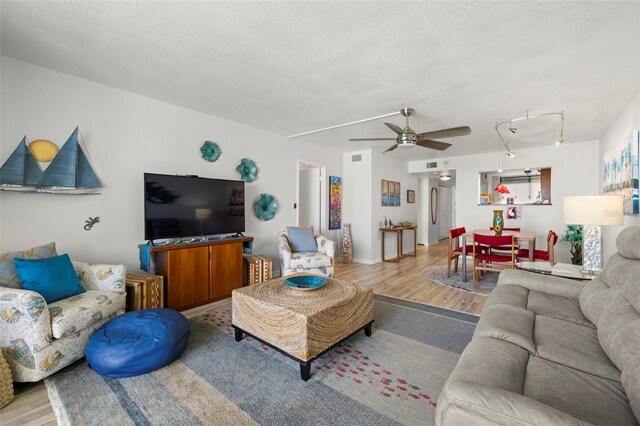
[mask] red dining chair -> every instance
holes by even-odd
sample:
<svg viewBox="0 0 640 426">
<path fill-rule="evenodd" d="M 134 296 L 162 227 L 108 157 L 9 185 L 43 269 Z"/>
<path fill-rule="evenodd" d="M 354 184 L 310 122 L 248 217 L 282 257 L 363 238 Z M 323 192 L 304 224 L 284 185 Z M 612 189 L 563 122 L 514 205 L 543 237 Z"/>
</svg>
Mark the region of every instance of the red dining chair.
<svg viewBox="0 0 640 426">
<path fill-rule="evenodd" d="M 503 228 L 503 231 L 507 231 L 520 232 L 522 228 L 516 227 L 512 227 L 514 228 Z M 511 250 L 511 249 L 510 245 L 505 247 L 496 247 L 492 250 L 507 251 L 507 252 Z M 519 245 L 515 245 L 515 249 L 519 251 Z M 492 225 L 489 229 L 493 231 L 494 229 Z"/>
<path fill-rule="evenodd" d="M 554 262 L 554 247 L 558 240 L 558 235 L 554 231 L 550 230 L 547 236 L 547 251 L 539 250 L 534 250 L 533 255 L 534 261 L 549 261 L 553 266 Z M 517 255 L 518 258 L 522 258 L 529 259 L 529 249 L 519 249 Z"/>
<path fill-rule="evenodd" d="M 493 236 L 478 234 L 474 234 L 473 257 L 473 274 L 472 287 L 475 288 L 475 283 L 479 272 L 484 271 L 498 271 L 506 269 L 514 269 L 516 256 L 515 245 L 515 237 L 511 235 Z M 503 247 L 511 247 L 511 254 L 502 254 L 492 253 L 492 248 Z M 479 248 L 485 248 L 484 252 Z"/>
<path fill-rule="evenodd" d="M 463 252 L 460 242 L 461 236 L 467 232 L 464 226 L 460 228 L 455 228 L 450 230 L 449 233 L 448 260 L 448 272 L 447 277 L 451 277 L 451 266 L 452 260 L 455 260 L 454 267 L 454 271 L 457 272 L 458 270 L 459 257 L 462 256 Z M 467 256 L 472 257 L 473 246 L 471 245 L 467 245 L 466 250 Z"/>
</svg>

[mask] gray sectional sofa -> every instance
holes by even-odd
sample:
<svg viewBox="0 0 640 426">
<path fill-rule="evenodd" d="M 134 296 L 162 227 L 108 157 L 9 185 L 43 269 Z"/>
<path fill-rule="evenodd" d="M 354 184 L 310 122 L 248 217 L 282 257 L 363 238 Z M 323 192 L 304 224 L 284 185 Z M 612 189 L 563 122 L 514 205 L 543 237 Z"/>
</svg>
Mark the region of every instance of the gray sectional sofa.
<svg viewBox="0 0 640 426">
<path fill-rule="evenodd" d="M 440 425 L 637 425 L 640 418 L 640 227 L 630 227 L 623 230 L 617 238 L 617 252 L 608 259 L 602 274 L 589 283 L 515 270 L 503 271 L 497 285 L 487 300 L 472 341 L 463 352 L 438 401 L 436 423 Z"/>
</svg>

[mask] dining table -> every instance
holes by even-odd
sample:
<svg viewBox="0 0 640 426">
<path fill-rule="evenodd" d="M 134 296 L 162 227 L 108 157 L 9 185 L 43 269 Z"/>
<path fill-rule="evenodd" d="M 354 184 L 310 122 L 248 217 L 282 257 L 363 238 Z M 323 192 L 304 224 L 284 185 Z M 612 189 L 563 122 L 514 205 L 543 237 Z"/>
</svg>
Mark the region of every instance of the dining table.
<svg viewBox="0 0 640 426">
<path fill-rule="evenodd" d="M 515 236 L 515 245 L 519 246 L 524 244 L 528 249 L 529 257 L 529 261 L 533 263 L 533 255 L 535 248 L 536 233 L 531 231 L 515 231 L 503 230 L 501 235 L 506 236 Z M 485 229 L 476 229 L 462 234 L 462 271 L 463 281 L 467 282 L 467 269 L 466 265 L 467 251 L 467 244 L 474 244 L 474 234 L 487 235 L 496 235 L 493 230 Z"/>
</svg>

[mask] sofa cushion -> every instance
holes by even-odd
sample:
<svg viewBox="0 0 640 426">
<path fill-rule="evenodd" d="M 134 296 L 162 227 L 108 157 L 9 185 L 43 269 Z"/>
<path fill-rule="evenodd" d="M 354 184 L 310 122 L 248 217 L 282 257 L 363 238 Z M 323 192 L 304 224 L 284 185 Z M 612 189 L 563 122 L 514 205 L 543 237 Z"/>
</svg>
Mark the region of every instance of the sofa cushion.
<svg viewBox="0 0 640 426">
<path fill-rule="evenodd" d="M 623 287 L 623 293 L 625 297 L 629 302 L 636 310 L 640 312 L 640 277 L 637 277 L 637 281 L 628 283 Z"/>
<path fill-rule="evenodd" d="M 88 290 L 97 290 L 116 291 L 121 293 L 125 292 L 125 284 L 126 268 L 124 265 L 110 264 L 92 264 L 76 261 L 71 261 L 82 286 Z"/>
<path fill-rule="evenodd" d="M 631 366 L 624 369 L 621 377 L 623 386 L 626 392 L 628 398 L 631 404 L 631 406 L 637 419 L 640 419 L 640 356 L 637 356 L 635 360 L 631 364 Z"/>
<path fill-rule="evenodd" d="M 332 259 L 330 256 L 315 252 L 304 252 L 300 253 L 293 253 L 291 257 L 290 266 L 291 269 L 307 268 L 311 268 L 328 267 L 332 265 Z"/>
<path fill-rule="evenodd" d="M 559 319 L 590 327 L 595 327 L 583 314 L 580 308 L 578 299 L 563 297 L 535 291 L 530 291 L 527 309 L 537 315 L 541 315 Z"/>
<path fill-rule="evenodd" d="M 497 424 L 510 425 L 579 425 L 578 421 L 567 414 L 536 401 L 522 396 L 525 383 L 525 374 L 530 354 L 520 347 L 502 340 L 482 337 L 474 339 L 465 349 L 438 400 L 436 418 L 436 424 L 457 425 L 493 425 Z"/>
<path fill-rule="evenodd" d="M 14 263 L 22 284 L 25 289 L 37 292 L 43 297 L 48 304 L 85 292 L 86 290 L 81 286 L 70 259 L 66 253 L 62 255 L 41 259 L 25 259 L 15 258 Z"/>
<path fill-rule="evenodd" d="M 501 340 L 484 337 L 475 337 L 464 350 L 453 372 L 450 377 L 449 381 L 468 381 L 478 383 L 516 393 L 521 395 L 524 385 L 525 371 L 529 356 L 528 352 L 519 346 Z"/>
<path fill-rule="evenodd" d="M 586 373 L 536 356 L 531 356 L 527 365 L 523 395 L 595 425 L 638 425 L 621 383 Z"/>
<path fill-rule="evenodd" d="M 581 290 L 579 298 L 580 306 L 581 310 L 587 319 L 594 324 L 597 324 L 600 316 L 607 306 L 620 294 L 622 290 L 620 286 L 610 288 L 599 275 L 590 283 Z"/>
<path fill-rule="evenodd" d="M 48 305 L 51 321 L 52 333 L 54 338 L 67 337 L 97 323 L 124 308 L 125 304 L 125 294 L 108 291 L 88 290 L 86 292 Z"/>
<path fill-rule="evenodd" d="M 483 310 L 488 308 L 490 306 L 497 304 L 504 304 L 526 309 L 528 302 L 528 297 L 529 291 L 527 288 L 517 285 L 504 284 L 498 286 L 491 291 L 490 297 L 487 298 L 484 305 Z"/>
<path fill-rule="evenodd" d="M 634 260 L 623 257 L 620 253 L 613 253 L 605 263 L 601 276 L 603 280 L 609 287 L 622 286 L 630 282 L 636 282 L 640 274 L 640 263 L 638 260 Z"/>
<path fill-rule="evenodd" d="M 640 227 L 629 227 L 620 232 L 616 240 L 616 246 L 619 253 L 626 258 L 631 259 L 640 260 Z"/>
<path fill-rule="evenodd" d="M 640 315 L 621 293 L 608 307 L 602 314 L 598 322 L 598 335 L 599 341 L 603 349 L 617 367 L 622 371 L 626 368 L 631 366 L 630 364 L 640 353 Z"/>
<path fill-rule="evenodd" d="M 17 274 L 14 263 L 14 258 L 27 259 L 39 259 L 52 257 L 57 255 L 55 244 L 56 243 L 52 242 L 51 243 L 31 248 L 27 250 L 21 251 L 5 252 L 0 254 L 0 286 L 14 288 L 22 288 L 22 284 Z"/>
<path fill-rule="evenodd" d="M 592 328 L 545 316 L 536 316 L 534 331 L 534 340 L 536 347 L 536 355 L 548 360 L 597 376 L 616 381 L 620 381 L 620 372 L 604 353 L 598 341 L 597 331 Z"/>
<path fill-rule="evenodd" d="M 515 344 L 528 351 L 535 352 L 535 346 L 533 340 L 533 332 L 535 315 L 531 312 L 525 309 L 514 306 L 503 304 L 496 304 L 486 309 L 484 309 L 474 333 L 474 338 L 488 337 L 501 340 Z"/>
</svg>

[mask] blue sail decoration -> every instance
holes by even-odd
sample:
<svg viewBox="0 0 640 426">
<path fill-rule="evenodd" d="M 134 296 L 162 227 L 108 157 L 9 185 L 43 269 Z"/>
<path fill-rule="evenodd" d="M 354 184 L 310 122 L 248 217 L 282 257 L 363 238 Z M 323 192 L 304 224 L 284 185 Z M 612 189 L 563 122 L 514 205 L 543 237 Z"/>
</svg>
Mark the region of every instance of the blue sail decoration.
<svg viewBox="0 0 640 426">
<path fill-rule="evenodd" d="M 84 190 L 102 188 L 101 181 L 93 170 L 89 161 L 78 141 L 78 134 L 79 130 L 77 127 L 62 147 L 47 169 L 43 172 L 36 184 L 38 190 L 47 189 L 51 191 L 62 190 L 75 190 L 80 189 Z"/>
<path fill-rule="evenodd" d="M 18 146 L 5 162 L 0 169 L 0 185 L 3 189 L 34 190 L 33 186 L 40 178 L 43 172 L 39 164 L 34 157 L 27 145 L 27 139 L 25 135 Z"/>
<path fill-rule="evenodd" d="M 96 194 L 95 189 L 102 188 L 101 182 L 92 167 L 89 159 L 78 140 L 79 130 L 77 126 L 65 143 L 44 171 L 28 145 L 26 135 L 0 169 L 0 190 L 6 190 L 28 192 L 79 194 Z"/>
</svg>

